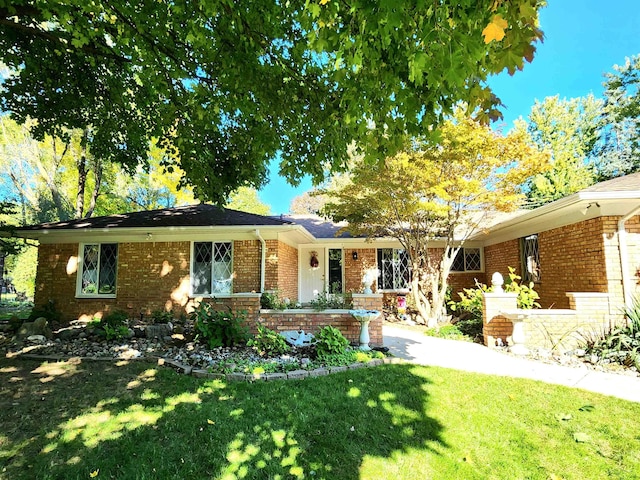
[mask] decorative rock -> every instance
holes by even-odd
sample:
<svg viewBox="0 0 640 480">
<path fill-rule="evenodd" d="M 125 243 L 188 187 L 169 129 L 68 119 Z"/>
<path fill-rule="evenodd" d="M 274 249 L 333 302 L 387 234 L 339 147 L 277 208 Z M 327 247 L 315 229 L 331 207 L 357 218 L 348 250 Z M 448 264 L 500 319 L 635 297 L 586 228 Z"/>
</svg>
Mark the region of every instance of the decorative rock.
<svg viewBox="0 0 640 480">
<path fill-rule="evenodd" d="M 43 335 L 31 335 L 25 339 L 28 340 L 26 341 L 37 344 L 42 344 L 46 342 L 47 340 L 45 336 Z"/>
<path fill-rule="evenodd" d="M 287 378 L 290 379 L 301 379 L 305 378 L 309 376 L 309 372 L 305 370 L 295 370 L 287 373 Z"/>
<path fill-rule="evenodd" d="M 325 376 L 329 374 L 330 372 L 328 368 L 319 368 L 312 370 L 309 372 L 309 376 L 314 377 Z"/>
<path fill-rule="evenodd" d="M 286 380 L 287 378 L 287 374 L 283 373 L 268 373 L 263 376 L 265 381 L 280 380 Z"/>
<path fill-rule="evenodd" d="M 27 338 L 33 335 L 41 335 L 47 338 L 51 338 L 52 334 L 51 330 L 48 326 L 48 321 L 44 317 L 40 317 L 32 322 L 25 322 L 19 329 L 17 335 L 18 340 Z"/>
<path fill-rule="evenodd" d="M 172 331 L 172 326 L 169 322 L 169 324 L 162 324 L 148 325 L 145 329 L 145 337 L 149 339 L 156 338 L 163 338 L 171 335 Z"/>
</svg>

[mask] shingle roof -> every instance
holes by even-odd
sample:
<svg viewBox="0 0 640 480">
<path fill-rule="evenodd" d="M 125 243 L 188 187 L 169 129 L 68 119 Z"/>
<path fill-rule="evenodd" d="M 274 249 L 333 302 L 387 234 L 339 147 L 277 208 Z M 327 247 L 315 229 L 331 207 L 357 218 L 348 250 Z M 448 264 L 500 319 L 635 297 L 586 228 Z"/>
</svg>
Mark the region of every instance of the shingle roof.
<svg viewBox="0 0 640 480">
<path fill-rule="evenodd" d="M 316 215 L 285 215 L 278 217 L 280 218 L 294 224 L 301 225 L 316 238 L 321 238 L 325 239 L 330 238 L 351 238 L 352 236 L 347 231 L 341 232 L 338 236 L 338 233 L 342 228 L 346 226 L 346 223 L 335 223 L 329 220 L 326 220 Z"/>
<path fill-rule="evenodd" d="M 640 191 L 640 173 L 635 173 L 598 183 L 582 190 L 579 192 L 606 192 L 629 191 Z"/>
<path fill-rule="evenodd" d="M 23 231 L 56 230 L 101 229 L 108 228 L 130 228 L 211 226 L 271 226 L 290 225 L 290 221 L 228 209 L 206 204 L 188 206 L 105 216 L 28 226 L 17 229 Z"/>
</svg>

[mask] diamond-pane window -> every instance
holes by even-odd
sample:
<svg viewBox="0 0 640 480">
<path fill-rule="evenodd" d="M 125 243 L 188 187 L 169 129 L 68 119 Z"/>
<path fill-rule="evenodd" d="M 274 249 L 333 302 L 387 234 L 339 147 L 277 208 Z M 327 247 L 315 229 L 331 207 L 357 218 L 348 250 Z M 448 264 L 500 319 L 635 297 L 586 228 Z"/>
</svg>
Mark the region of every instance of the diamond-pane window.
<svg viewBox="0 0 640 480">
<path fill-rule="evenodd" d="M 378 249 L 377 255 L 379 275 L 378 278 L 378 289 L 385 290 L 395 290 L 408 288 L 411 276 L 408 255 L 406 251 L 402 249 L 395 249 L 388 248 L 384 249 Z"/>
<path fill-rule="evenodd" d="M 520 239 L 520 248 L 522 267 L 522 281 L 527 283 L 532 282 L 539 282 L 541 279 L 540 261 L 538 243 L 538 234 L 534 234 Z"/>
<path fill-rule="evenodd" d="M 80 293 L 86 295 L 116 295 L 117 264 L 118 248 L 117 244 L 88 244 L 83 246 L 82 255 L 82 264 Z"/>
<path fill-rule="evenodd" d="M 460 248 L 457 253 L 452 263 L 451 270 L 452 272 L 481 271 L 481 253 L 479 248 Z"/>
<path fill-rule="evenodd" d="M 228 294 L 232 293 L 232 246 L 231 242 L 194 242 L 192 269 L 192 289 L 194 294 L 204 295 L 207 294 Z"/>
</svg>

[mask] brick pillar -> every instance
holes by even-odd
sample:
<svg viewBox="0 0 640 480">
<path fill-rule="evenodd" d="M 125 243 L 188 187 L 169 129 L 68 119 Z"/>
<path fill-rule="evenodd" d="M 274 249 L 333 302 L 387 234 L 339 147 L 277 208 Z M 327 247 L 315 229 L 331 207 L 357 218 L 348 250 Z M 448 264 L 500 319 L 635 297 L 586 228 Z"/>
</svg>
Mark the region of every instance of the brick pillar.
<svg viewBox="0 0 640 480">
<path fill-rule="evenodd" d="M 507 337 L 512 336 L 513 328 L 512 322 L 499 313 L 503 311 L 514 310 L 517 308 L 517 293 L 483 293 L 483 337 L 485 345 L 491 347 L 496 346 L 496 341 L 499 337 L 506 346 L 507 343 Z"/>
</svg>

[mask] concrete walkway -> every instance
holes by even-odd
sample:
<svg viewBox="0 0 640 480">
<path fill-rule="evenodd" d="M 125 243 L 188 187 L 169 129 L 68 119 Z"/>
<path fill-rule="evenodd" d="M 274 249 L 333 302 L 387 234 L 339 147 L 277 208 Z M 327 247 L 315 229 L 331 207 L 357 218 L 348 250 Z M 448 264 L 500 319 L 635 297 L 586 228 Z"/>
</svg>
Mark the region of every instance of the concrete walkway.
<svg viewBox="0 0 640 480">
<path fill-rule="evenodd" d="M 593 371 L 585 367 L 567 367 L 511 356 L 478 344 L 429 337 L 423 333 L 389 325 L 383 325 L 384 343 L 396 357 L 402 358 L 418 364 L 436 366 L 492 375 L 526 378 L 587 390 L 640 403 L 640 377 L 633 377 L 617 374 Z"/>
</svg>

